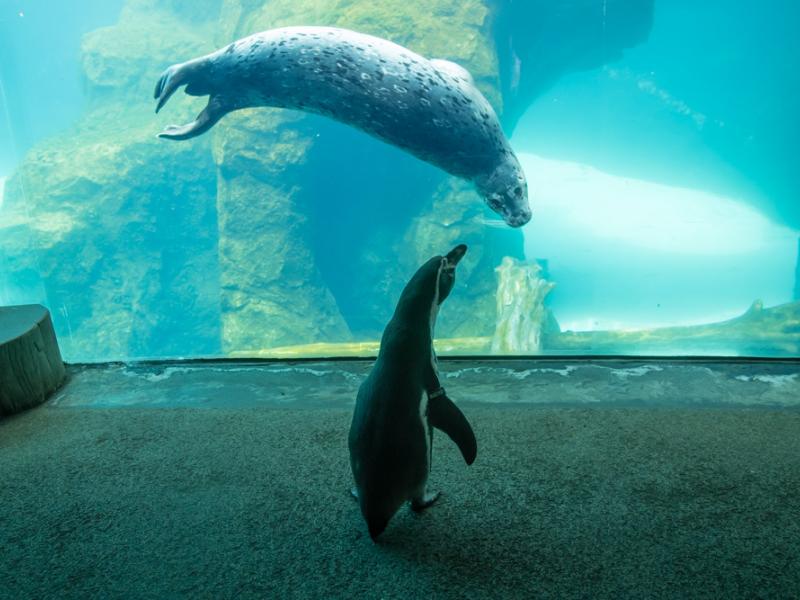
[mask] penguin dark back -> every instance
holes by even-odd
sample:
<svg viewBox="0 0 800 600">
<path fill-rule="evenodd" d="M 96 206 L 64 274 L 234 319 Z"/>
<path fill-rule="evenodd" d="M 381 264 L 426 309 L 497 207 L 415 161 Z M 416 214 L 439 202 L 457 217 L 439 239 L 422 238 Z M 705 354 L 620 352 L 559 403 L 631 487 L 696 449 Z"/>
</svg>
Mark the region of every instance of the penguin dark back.
<svg viewBox="0 0 800 600">
<path fill-rule="evenodd" d="M 477 443 L 469 422 L 447 395 L 440 382 L 433 342 L 435 323 L 439 308 L 452 291 L 455 281 L 455 270 L 468 249 L 462 243 L 443 256 L 435 256 L 420 267 L 403 290 L 392 318 L 383 333 L 379 355 L 370 373 L 359 389 L 349 435 L 350 461 L 355 483 L 354 493 L 373 540 L 386 528 L 390 519 L 405 502 L 410 502 L 413 510 L 420 511 L 432 505 L 440 495 L 426 491 L 430 471 L 433 428 L 442 430 L 457 444 L 467 464 L 474 462 L 477 452 Z"/>
</svg>

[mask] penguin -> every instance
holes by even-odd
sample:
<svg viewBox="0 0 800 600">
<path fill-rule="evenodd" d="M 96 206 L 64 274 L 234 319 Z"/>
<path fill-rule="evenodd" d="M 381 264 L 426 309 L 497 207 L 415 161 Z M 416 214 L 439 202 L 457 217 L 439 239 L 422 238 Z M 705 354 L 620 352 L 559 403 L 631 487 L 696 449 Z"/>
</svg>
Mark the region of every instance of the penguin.
<svg viewBox="0 0 800 600">
<path fill-rule="evenodd" d="M 468 250 L 462 243 L 443 256 L 435 256 L 420 267 L 403 290 L 393 315 L 382 335 L 379 353 L 371 371 L 359 388 L 349 434 L 350 463 L 355 484 L 352 494 L 357 500 L 373 541 L 384 531 L 392 517 L 405 502 L 410 501 L 412 510 L 419 512 L 431 506 L 439 498 L 439 493 L 428 493 L 426 487 L 431 465 L 433 427 L 442 430 L 456 443 L 466 463 L 471 466 L 477 456 L 477 442 L 469 422 L 447 395 L 439 380 L 437 359 L 433 346 L 433 332 L 439 308 L 454 287 L 456 266 Z"/>
</svg>

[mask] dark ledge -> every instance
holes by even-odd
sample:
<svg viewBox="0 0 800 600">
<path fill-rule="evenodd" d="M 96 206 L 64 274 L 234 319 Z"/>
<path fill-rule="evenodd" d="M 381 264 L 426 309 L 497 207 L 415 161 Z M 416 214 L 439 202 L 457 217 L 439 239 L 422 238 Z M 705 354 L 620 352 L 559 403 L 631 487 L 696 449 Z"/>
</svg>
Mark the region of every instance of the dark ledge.
<svg viewBox="0 0 800 600">
<path fill-rule="evenodd" d="M 23 306 L 0 307 L 0 416 L 16 413 L 40 404 L 64 382 L 65 371 L 49 312 L 46 308 L 40 305 L 21 305 Z"/>
</svg>

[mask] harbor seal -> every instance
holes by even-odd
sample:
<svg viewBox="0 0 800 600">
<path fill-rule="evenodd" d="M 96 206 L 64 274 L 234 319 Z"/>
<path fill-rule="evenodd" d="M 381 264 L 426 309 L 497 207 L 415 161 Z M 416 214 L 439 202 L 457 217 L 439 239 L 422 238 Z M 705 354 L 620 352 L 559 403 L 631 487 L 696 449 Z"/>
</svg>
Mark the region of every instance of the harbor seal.
<svg viewBox="0 0 800 600">
<path fill-rule="evenodd" d="M 458 446 L 466 463 L 471 465 L 477 456 L 477 444 L 471 426 L 458 408 L 447 396 L 439 380 L 436 356 L 433 347 L 433 331 L 440 305 L 448 296 L 455 282 L 455 268 L 468 249 L 462 243 L 444 256 L 435 256 L 419 268 L 402 292 L 393 316 L 383 333 L 379 354 L 371 371 L 359 389 L 349 434 L 350 462 L 356 486 L 354 492 L 373 540 L 384 531 L 389 521 L 403 503 L 410 500 L 412 509 L 419 511 L 431 506 L 440 495 L 427 493 L 426 489 L 431 463 L 433 427 L 443 430 Z"/>
<path fill-rule="evenodd" d="M 348 124 L 400 148 L 456 176 L 473 182 L 486 203 L 512 227 L 520 227 L 531 219 L 525 175 L 503 131 L 494 110 L 475 85 L 469 72 L 452 62 L 437 59 L 429 60 L 388 40 L 340 28 L 322 27 L 289 27 L 270 30 L 244 38 L 210 54 L 168 67 L 160 77 L 154 91 L 157 113 L 177 89 L 185 85 L 187 95 L 209 96 L 208 104 L 191 124 L 168 126 L 158 137 L 176 140 L 190 139 L 207 131 L 228 112 L 244 108 L 263 106 L 288 108 L 317 113 Z"/>
</svg>

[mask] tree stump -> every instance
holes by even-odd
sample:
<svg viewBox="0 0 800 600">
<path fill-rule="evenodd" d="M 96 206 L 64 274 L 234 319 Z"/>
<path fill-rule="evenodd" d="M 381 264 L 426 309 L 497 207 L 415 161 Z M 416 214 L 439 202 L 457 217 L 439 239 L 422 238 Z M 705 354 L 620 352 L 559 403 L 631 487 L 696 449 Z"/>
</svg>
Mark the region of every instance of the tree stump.
<svg viewBox="0 0 800 600">
<path fill-rule="evenodd" d="M 23 306 L 0 307 L 0 417 L 16 413 L 35 406 L 45 401 L 49 395 L 61 385 L 65 378 L 65 369 L 58 346 L 49 311 L 41 305 L 21 305 Z"/>
</svg>

